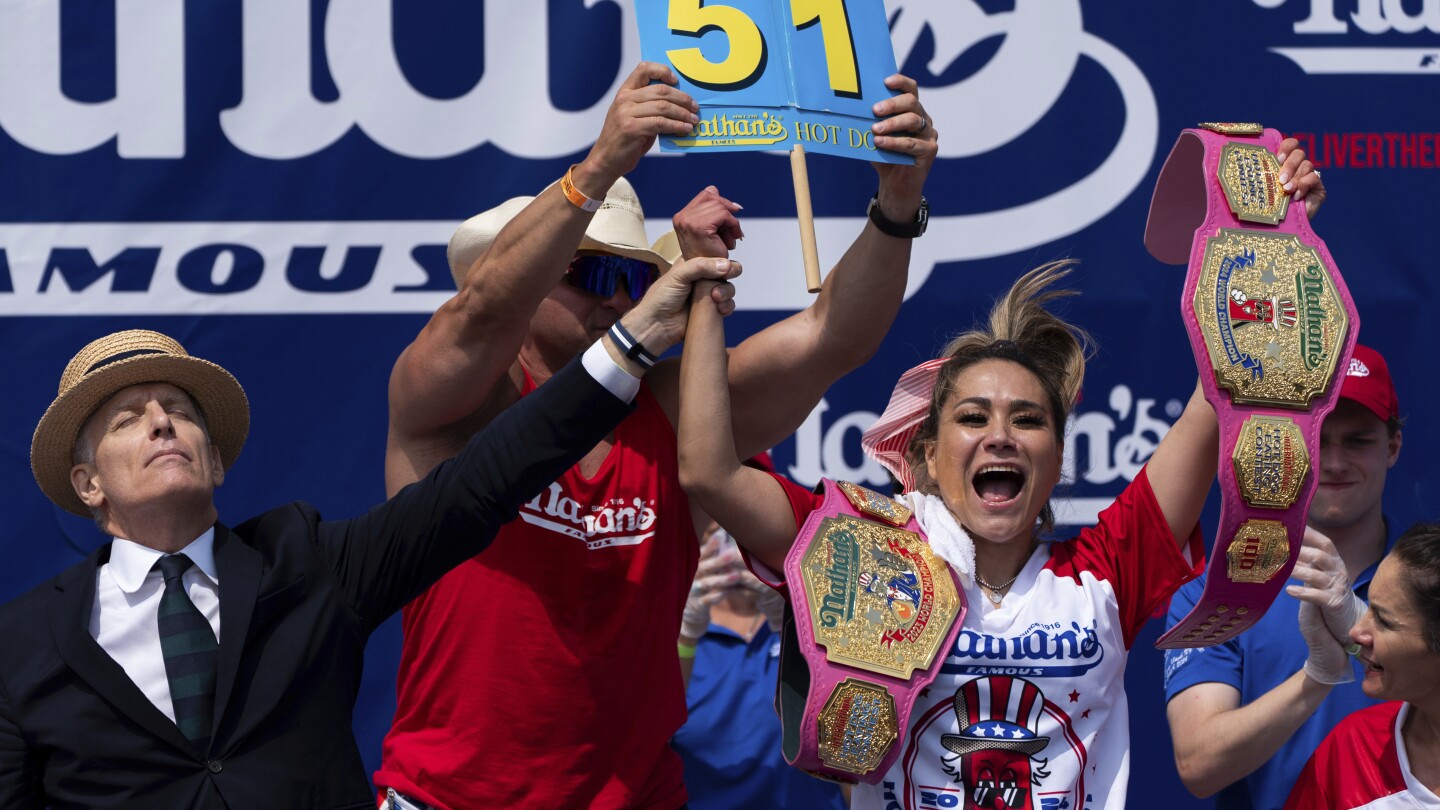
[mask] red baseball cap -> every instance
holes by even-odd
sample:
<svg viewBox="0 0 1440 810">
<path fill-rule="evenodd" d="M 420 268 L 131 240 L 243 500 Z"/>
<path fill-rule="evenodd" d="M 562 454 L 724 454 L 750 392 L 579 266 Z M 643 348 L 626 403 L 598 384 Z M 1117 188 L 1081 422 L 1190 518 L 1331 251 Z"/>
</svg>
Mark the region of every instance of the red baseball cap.
<svg viewBox="0 0 1440 810">
<path fill-rule="evenodd" d="M 1384 423 L 1399 417 L 1398 399 L 1386 361 L 1376 350 L 1357 344 L 1343 379 L 1340 397 L 1354 401 L 1371 411 Z"/>
</svg>

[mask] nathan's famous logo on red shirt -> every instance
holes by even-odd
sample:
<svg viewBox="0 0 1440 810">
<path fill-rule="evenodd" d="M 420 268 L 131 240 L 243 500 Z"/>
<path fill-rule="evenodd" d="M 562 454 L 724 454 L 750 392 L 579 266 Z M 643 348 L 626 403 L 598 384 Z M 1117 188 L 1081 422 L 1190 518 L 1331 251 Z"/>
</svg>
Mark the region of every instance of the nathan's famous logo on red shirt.
<svg viewBox="0 0 1440 810">
<path fill-rule="evenodd" d="M 653 502 L 636 497 L 610 499 L 599 504 L 583 504 L 568 496 L 559 482 L 552 482 L 548 489 L 521 507 L 519 516 L 528 523 L 583 541 L 590 550 L 621 546 L 637 545 L 654 535 L 654 528 L 657 518 Z"/>
<path fill-rule="evenodd" d="M 1034 623 L 1022 634 L 1015 636 L 996 636 L 965 629 L 961 631 L 942 670 L 945 674 L 1001 675 L 1039 677 L 1078 677 L 1103 662 L 1104 650 L 1093 621 L 1087 627 L 1071 620 L 1067 629 L 1060 623 Z"/>
</svg>

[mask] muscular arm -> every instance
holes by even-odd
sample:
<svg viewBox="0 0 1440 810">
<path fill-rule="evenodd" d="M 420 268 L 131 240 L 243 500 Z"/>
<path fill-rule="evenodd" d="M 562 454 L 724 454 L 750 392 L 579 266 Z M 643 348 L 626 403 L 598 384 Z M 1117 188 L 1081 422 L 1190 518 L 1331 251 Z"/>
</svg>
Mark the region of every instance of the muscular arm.
<svg viewBox="0 0 1440 810">
<path fill-rule="evenodd" d="M 780 571 L 795 535 L 794 517 L 789 502 L 779 484 L 768 473 L 740 464 L 732 431 L 723 322 L 706 292 L 697 285 L 681 363 L 680 413 L 678 435 L 680 482 L 697 507 L 732 535 L 738 544 L 774 570 Z"/>
<path fill-rule="evenodd" d="M 474 412 L 514 361 L 535 310 L 561 276 L 593 215 L 569 203 L 557 186 L 551 186 L 526 206 L 500 231 L 493 245 L 471 266 L 458 293 L 442 305 L 394 365 L 389 386 L 391 433 L 403 437 L 420 436 L 454 423 Z"/>
<path fill-rule="evenodd" d="M 502 526 L 515 518 L 521 506 L 578 461 L 631 412 L 632 406 L 590 373 L 579 356 L 537 390 L 505 410 L 472 437 L 461 452 L 362 517 L 323 525 L 319 542 L 326 547 L 338 577 L 371 629 L 459 563 L 484 550 Z M 657 351 L 664 351 L 684 336 L 690 292 L 696 280 L 710 279 L 707 304 L 718 313 L 733 311 L 733 285 L 725 280 L 740 272 L 737 264 L 723 260 L 699 259 L 677 265 L 621 320 L 628 331 Z M 626 366 L 636 378 L 644 369 L 622 357 L 608 338 L 601 341 L 609 360 Z"/>
<path fill-rule="evenodd" d="M 1289 678 L 1251 703 L 1240 706 L 1240 692 L 1230 685 L 1215 682 L 1198 684 L 1179 693 L 1168 703 L 1167 714 L 1173 740 L 1177 769 L 1184 784 L 1197 797 L 1207 797 L 1251 774 L 1273 756 L 1314 712 L 1329 693 L 1332 687 L 1317 682 L 1298 671 Z"/>
<path fill-rule="evenodd" d="M 809 308 L 745 340 L 730 356 L 729 375 L 736 448 L 742 459 L 769 448 L 794 431 L 834 381 L 868 360 L 879 347 L 902 302 L 910 255 L 910 240 L 887 236 L 868 223 L 825 280 L 820 294 Z M 928 125 L 916 135 L 925 117 L 913 79 L 893 75 L 886 84 L 902 94 L 876 104 L 875 114 L 886 117 L 874 125 L 878 147 L 915 156 L 915 166 L 878 164 L 880 211 L 894 222 L 912 222 L 919 208 L 924 180 L 938 148 L 935 128 Z M 652 385 L 673 421 L 677 407 L 677 371 L 670 367 L 651 375 Z"/>
<path fill-rule="evenodd" d="M 1148 477 L 1156 499 L 1176 541 L 1183 550 L 1197 521 L 1217 471 L 1218 425 L 1214 411 L 1205 398 L 1198 383 L 1179 420 L 1173 425 L 1147 464 Z"/>
<path fill-rule="evenodd" d="M 467 434 L 487 421 L 485 416 L 462 432 L 454 429 L 486 404 L 514 362 L 535 310 L 565 271 L 593 215 L 568 202 L 557 184 L 540 193 L 501 230 L 492 245 L 470 266 L 456 295 L 443 305 L 395 363 L 389 386 L 390 423 L 386 467 L 387 491 L 390 495 L 423 475 L 458 449 L 449 433 Z M 574 171 L 575 187 L 592 199 L 602 199 L 614 181 L 633 168 L 659 134 L 680 134 L 689 130 L 696 108 L 690 97 L 671 86 L 678 81 L 667 67 L 642 62 L 620 87 L 594 147 Z"/>
<path fill-rule="evenodd" d="M 461 452 L 362 517 L 320 524 L 317 543 L 325 549 L 338 579 L 369 631 L 455 566 L 485 549 L 503 524 L 515 518 L 520 505 L 535 495 L 583 456 L 630 412 L 632 408 L 591 377 L 578 357 L 543 386 L 500 414 L 490 425 L 478 432 Z"/>
</svg>

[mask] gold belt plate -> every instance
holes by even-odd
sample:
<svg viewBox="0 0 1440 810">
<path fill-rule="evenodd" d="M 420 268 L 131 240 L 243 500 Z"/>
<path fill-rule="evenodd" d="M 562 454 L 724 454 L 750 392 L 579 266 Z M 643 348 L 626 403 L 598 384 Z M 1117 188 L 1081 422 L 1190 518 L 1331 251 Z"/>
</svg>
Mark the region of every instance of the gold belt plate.
<svg viewBox="0 0 1440 810">
<path fill-rule="evenodd" d="M 1255 136 L 1263 134 L 1264 128 L 1261 123 L 1235 122 L 1203 122 L 1196 125 L 1200 128 L 1206 129 L 1223 135 L 1242 136 Z"/>
<path fill-rule="evenodd" d="M 1263 146 L 1256 144 L 1231 142 L 1224 145 L 1217 168 L 1218 179 L 1231 210 L 1239 220 L 1277 225 L 1283 220 L 1288 210 L 1290 198 L 1279 179 L 1281 167 L 1276 156 Z"/>
<path fill-rule="evenodd" d="M 960 597 L 946 565 L 916 533 L 843 514 L 822 520 L 801 560 L 801 584 L 806 594 L 816 643 L 824 647 L 828 661 L 906 680 L 915 669 L 928 669 L 959 613 Z"/>
<path fill-rule="evenodd" d="M 836 485 L 856 510 L 863 514 L 886 522 L 896 526 L 903 526 L 909 521 L 912 514 L 911 510 L 893 499 L 861 486 L 841 480 Z"/>
<path fill-rule="evenodd" d="M 1237 404 L 1260 404 L 1301 409 L 1308 408 L 1312 399 L 1324 394 L 1333 379 L 1350 320 L 1333 280 L 1334 273 L 1314 248 L 1302 244 L 1296 236 L 1243 229 L 1222 229 L 1208 240 L 1192 305 L 1206 343 L 1217 385 Z"/>
<path fill-rule="evenodd" d="M 1254 507 L 1283 509 L 1291 506 L 1297 499 L 1310 466 L 1310 457 L 1300 428 L 1290 418 L 1253 416 L 1242 425 L 1232 455 L 1232 462 L 1239 491 L 1248 504 Z"/>
<path fill-rule="evenodd" d="M 853 678 L 847 678 L 833 689 L 818 718 L 818 755 L 828 767 L 863 776 L 877 767 L 898 737 L 898 716 L 893 697 L 885 687 Z"/>
<path fill-rule="evenodd" d="M 1226 573 L 1231 582 L 1253 584 L 1262 584 L 1270 580 L 1288 561 L 1290 549 L 1286 527 L 1279 521 L 1259 519 L 1250 519 L 1241 526 L 1226 551 Z"/>
</svg>

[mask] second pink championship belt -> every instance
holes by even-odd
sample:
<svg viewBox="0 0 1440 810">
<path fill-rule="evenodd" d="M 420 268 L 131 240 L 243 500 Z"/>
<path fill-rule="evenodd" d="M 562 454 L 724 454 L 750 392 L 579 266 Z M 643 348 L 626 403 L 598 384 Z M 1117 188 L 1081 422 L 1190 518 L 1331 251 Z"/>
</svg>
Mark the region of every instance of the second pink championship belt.
<svg viewBox="0 0 1440 810">
<path fill-rule="evenodd" d="M 1360 325 L 1352 299 L 1325 244 L 1311 229 L 1303 203 L 1292 204 L 1279 179 L 1281 167 L 1274 153 L 1281 135 L 1257 124 L 1208 124 L 1183 131 L 1162 169 L 1152 200 L 1145 236 L 1147 250 L 1163 263 L 1189 265 L 1182 308 L 1205 395 L 1217 413 L 1220 437 L 1218 474 L 1223 506 L 1202 596 L 1193 610 L 1155 643 L 1160 648 L 1208 647 L 1235 637 L 1260 619 L 1285 584 L 1299 554 L 1309 508 L 1317 482 L 1319 437 L 1324 418 L 1334 409 L 1340 386 L 1337 374 L 1347 368 Z"/>
<path fill-rule="evenodd" d="M 851 483 L 826 480 L 824 504 L 810 515 L 785 561 L 784 570 L 790 591 L 794 623 L 786 632 L 776 698 L 783 728 L 782 750 L 788 763 L 825 779 L 877 783 L 899 756 L 916 695 L 934 680 L 961 627 L 966 608 L 964 595 L 947 563 L 932 553 L 909 509 L 892 499 Z"/>
</svg>

